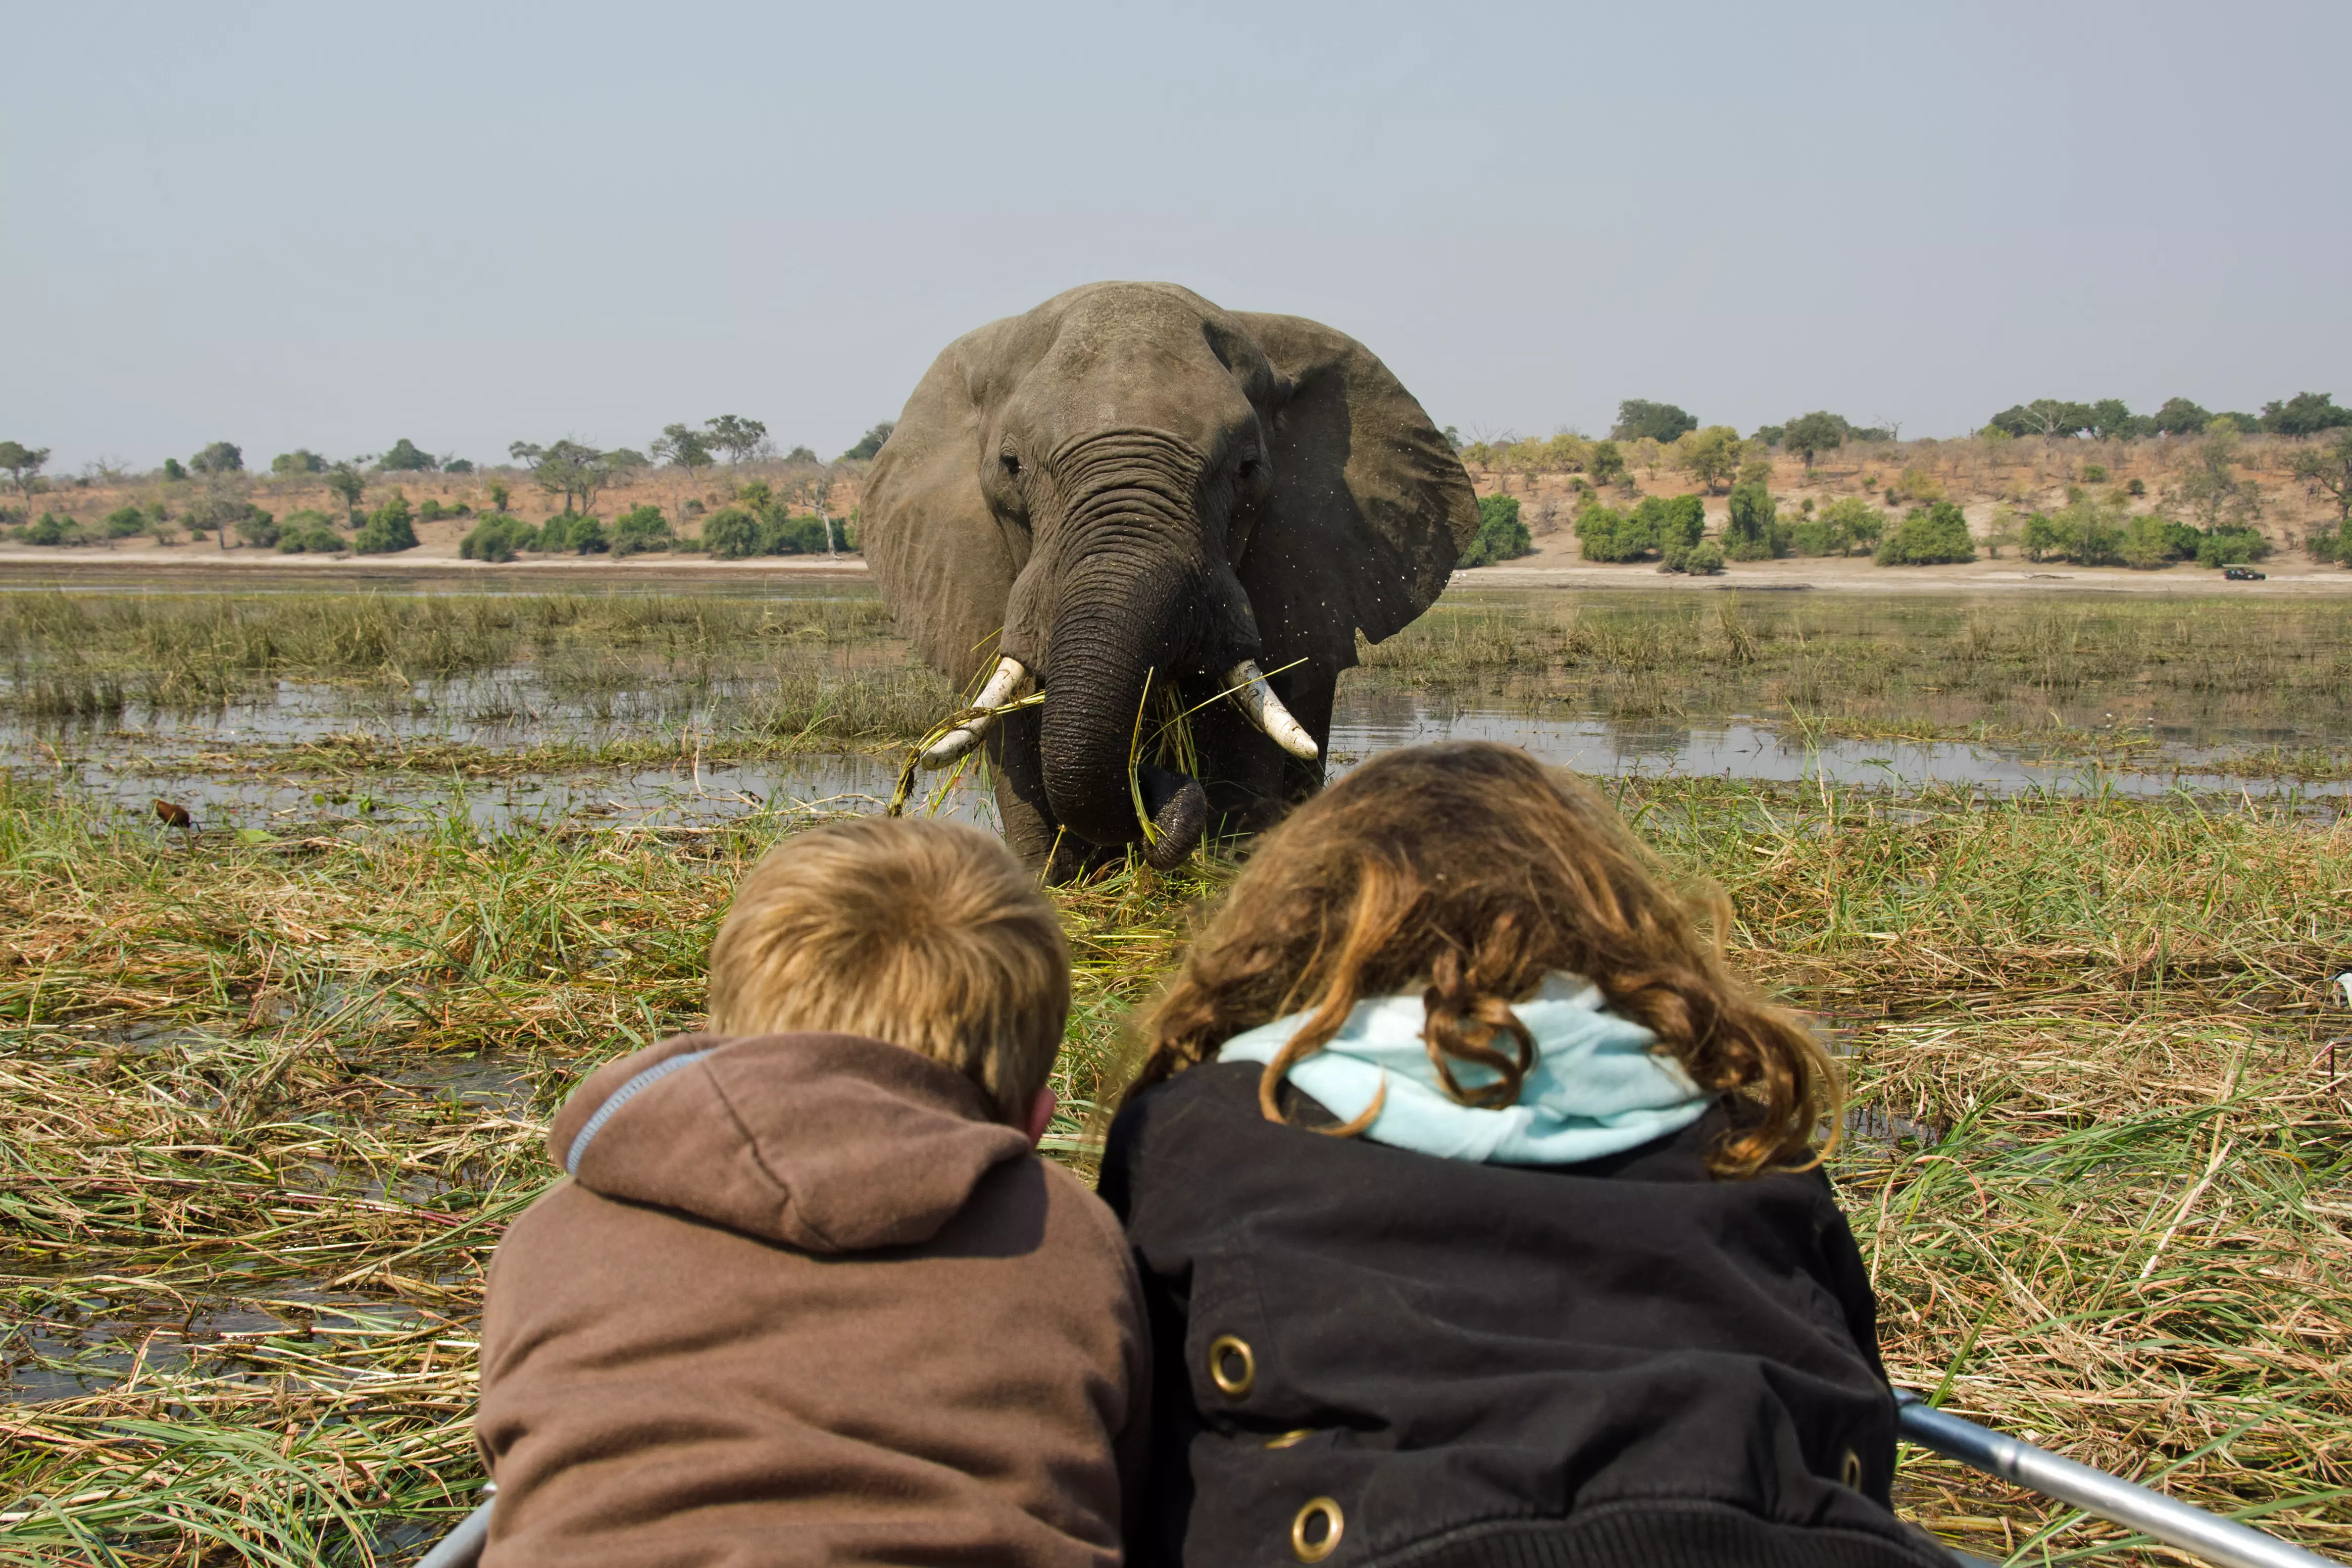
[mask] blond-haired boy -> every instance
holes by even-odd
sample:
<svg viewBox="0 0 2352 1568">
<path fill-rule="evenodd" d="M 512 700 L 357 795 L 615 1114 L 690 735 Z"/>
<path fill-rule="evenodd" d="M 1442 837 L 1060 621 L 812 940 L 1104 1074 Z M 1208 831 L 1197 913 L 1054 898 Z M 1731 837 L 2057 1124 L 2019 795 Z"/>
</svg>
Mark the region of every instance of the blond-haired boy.
<svg viewBox="0 0 2352 1568">
<path fill-rule="evenodd" d="M 1032 1152 L 1054 1109 L 1047 1082 L 1068 1008 L 1068 950 L 1053 912 L 1012 855 L 991 835 L 941 822 L 865 819 L 812 829 L 782 842 L 744 879 L 711 951 L 709 1032 L 678 1037 L 603 1067 L 556 1117 L 549 1147 L 568 1176 L 513 1224 L 493 1260 L 483 1323 L 478 1439 L 499 1487 L 484 1564 L 975 1563 L 1110 1565 L 1119 1555 L 1121 1447 L 1140 1439 L 1147 1370 L 1139 1285 L 1116 1220 L 1080 1183 Z"/>
</svg>

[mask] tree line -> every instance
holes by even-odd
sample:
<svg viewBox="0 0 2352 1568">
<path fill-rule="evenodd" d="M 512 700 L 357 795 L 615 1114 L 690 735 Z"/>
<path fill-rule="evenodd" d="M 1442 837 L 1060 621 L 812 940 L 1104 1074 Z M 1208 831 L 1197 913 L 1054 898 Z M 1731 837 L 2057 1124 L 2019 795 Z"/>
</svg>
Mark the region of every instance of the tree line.
<svg viewBox="0 0 2352 1568">
<path fill-rule="evenodd" d="M 384 452 L 332 462 L 306 447 L 278 455 L 268 466 L 273 477 L 316 477 L 341 504 L 341 517 L 315 509 L 298 510 L 282 522 L 250 498 L 244 451 L 232 441 L 212 442 L 184 462 L 169 457 L 147 479 L 192 486 L 185 498 L 121 507 L 94 523 L 51 510 L 33 517 L 35 498 L 58 488 L 44 474 L 51 452 L 15 441 L 0 442 L 0 464 L 23 504 L 0 517 L 11 538 L 38 545 L 92 544 L 145 535 L 174 544 L 182 531 L 227 549 L 232 538 L 257 548 L 384 553 L 415 547 L 414 523 L 473 512 L 429 499 L 414 508 L 401 491 L 371 511 L 362 507 L 369 483 L 389 476 L 477 473 L 474 463 L 458 456 L 433 455 L 403 436 Z M 803 444 L 780 454 L 761 420 L 727 413 L 698 423 L 673 423 L 643 452 L 625 446 L 605 449 L 572 438 L 510 444 L 508 458 L 562 509 L 544 526 L 531 529 L 510 514 L 513 488 L 503 477 L 487 479 L 490 510 L 468 538 L 493 559 L 511 559 L 515 549 L 631 551 L 687 545 L 655 507 L 635 507 L 608 532 L 593 513 L 602 493 L 648 470 L 667 467 L 695 482 L 724 455 L 730 465 L 779 462 L 793 469 L 779 495 L 762 479 L 737 491 L 761 517 L 803 503 L 815 513 L 821 549 L 839 549 L 847 530 L 823 517 L 835 464 L 870 461 L 893 431 L 889 421 L 876 424 L 829 465 Z M 791 553 L 807 529 L 789 523 L 752 529 L 751 545 L 729 542 L 723 548 L 743 554 Z M 115 465 L 99 464 L 73 484 L 123 483 L 134 477 Z M 689 500 L 682 510 L 699 515 L 701 503 Z"/>
</svg>

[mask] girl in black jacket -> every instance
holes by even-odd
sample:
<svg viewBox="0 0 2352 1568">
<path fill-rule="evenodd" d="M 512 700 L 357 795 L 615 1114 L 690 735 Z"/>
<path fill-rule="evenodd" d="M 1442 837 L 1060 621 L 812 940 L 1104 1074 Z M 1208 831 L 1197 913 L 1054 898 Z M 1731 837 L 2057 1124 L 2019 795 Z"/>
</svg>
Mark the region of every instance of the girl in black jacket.
<svg viewBox="0 0 2352 1568">
<path fill-rule="evenodd" d="M 1728 976 L 1691 902 L 1666 892 L 1641 847 L 1592 790 L 1508 747 L 1469 742 L 1382 754 L 1308 802 L 1265 838 L 1149 1019 L 1150 1059 L 1111 1131 L 1100 1190 L 1124 1219 L 1142 1269 L 1154 1345 L 1156 1410 L 1145 1507 L 1129 1517 L 1130 1562 L 1571 1568 L 1605 1564 L 1948 1568 L 1951 1559 L 1889 1512 L 1895 1413 L 1879 1361 L 1869 1280 L 1810 1140 L 1839 1102 L 1834 1070 L 1806 1030 Z"/>
</svg>

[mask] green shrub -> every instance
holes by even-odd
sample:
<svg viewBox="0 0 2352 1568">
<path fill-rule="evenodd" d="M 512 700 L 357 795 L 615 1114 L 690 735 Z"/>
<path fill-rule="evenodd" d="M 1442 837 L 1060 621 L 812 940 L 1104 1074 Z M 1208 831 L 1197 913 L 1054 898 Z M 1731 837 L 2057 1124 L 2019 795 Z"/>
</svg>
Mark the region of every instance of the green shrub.
<svg viewBox="0 0 2352 1568">
<path fill-rule="evenodd" d="M 446 517 L 462 517 L 471 515 L 470 507 L 462 503 L 453 507 L 446 506 L 436 497 L 428 497 L 419 506 L 415 520 L 421 523 L 431 522 Z"/>
<path fill-rule="evenodd" d="M 352 548 L 327 521 L 322 515 L 315 513 L 297 514 L 289 517 L 280 532 L 276 548 L 283 554 L 312 553 L 341 555 Z M 305 517 L 315 520 L 300 521 Z"/>
<path fill-rule="evenodd" d="M 109 514 L 102 522 L 106 538 L 116 539 L 135 537 L 148 531 L 150 519 L 145 512 L 134 506 L 126 505 Z"/>
<path fill-rule="evenodd" d="M 2095 484 L 2105 483 L 2108 478 L 2108 471 L 2102 464 L 2086 464 L 2082 467 L 2081 477 L 2085 484 Z"/>
<path fill-rule="evenodd" d="M 599 519 L 591 515 L 565 512 L 548 518 L 538 531 L 535 539 L 524 547 L 544 553 L 601 553 L 610 549 L 610 542 Z"/>
<path fill-rule="evenodd" d="M 417 542 L 414 530 L 414 514 L 404 494 L 395 490 L 392 497 L 369 515 L 353 539 L 352 548 L 361 554 L 388 554 L 416 548 Z"/>
<path fill-rule="evenodd" d="M 263 549 L 274 548 L 278 542 L 281 530 L 273 515 L 250 503 L 245 503 L 240 513 L 234 517 L 233 525 L 237 534 L 251 547 Z"/>
<path fill-rule="evenodd" d="M 2197 541 L 2194 557 L 2199 565 L 2212 568 L 2248 563 L 2264 559 L 2273 551 L 2269 542 L 2258 530 L 2251 528 L 2217 528 Z"/>
<path fill-rule="evenodd" d="M 90 538 L 75 518 L 46 512 L 26 528 L 25 541 L 37 546 L 77 546 L 90 543 Z"/>
<path fill-rule="evenodd" d="M 1673 497 L 1647 497 L 1629 510 L 1620 511 L 1590 497 L 1572 524 L 1585 559 L 1601 562 L 1638 561 L 1677 549 L 1686 550 L 1700 540 L 1704 528 L 1704 504 L 1696 495 Z"/>
<path fill-rule="evenodd" d="M 613 553 L 623 557 L 640 552 L 667 550 L 672 548 L 674 541 L 669 524 L 656 506 L 640 505 L 622 514 L 614 522 L 612 538 Z"/>
<path fill-rule="evenodd" d="M 1716 575 L 1724 571 L 1726 557 L 1719 544 L 1712 540 L 1703 540 L 1692 545 L 1672 544 L 1664 549 L 1658 570 L 1663 572 Z"/>
<path fill-rule="evenodd" d="M 1967 562 L 1976 559 L 1973 542 L 1961 509 L 1947 501 L 1938 501 L 1915 509 L 1884 538 L 1874 558 L 1878 565 L 1920 565 Z"/>
<path fill-rule="evenodd" d="M 1778 520 L 1777 505 L 1763 484 L 1752 481 L 1734 486 L 1730 492 L 1722 547 L 1730 560 L 1758 560 L 1786 556 L 1790 550 L 1790 529 Z"/>
<path fill-rule="evenodd" d="M 1468 549 L 1462 552 L 1457 566 L 1473 568 L 1533 554 L 1532 538 L 1520 517 L 1520 504 L 1516 498 L 1496 496 L 1479 497 L 1480 525 Z"/>
<path fill-rule="evenodd" d="M 1601 440 L 1591 444 L 1586 460 L 1587 469 L 1596 483 L 1607 484 L 1620 479 L 1626 473 L 1626 465 L 1621 447 L 1614 440 Z"/>
<path fill-rule="evenodd" d="M 709 553 L 718 559 L 745 559 L 761 553 L 758 519 L 742 507 L 728 506 L 706 517 L 701 532 L 702 542 Z"/>
<path fill-rule="evenodd" d="M 1637 527 L 1629 513 L 1607 507 L 1591 498 L 1574 518 L 1573 530 L 1579 541 L 1582 559 L 1594 563 L 1611 563 L 1643 559 L 1656 542 Z"/>
<path fill-rule="evenodd" d="M 502 512 L 483 515 L 460 542 L 459 551 L 461 559 L 498 562 L 512 561 L 520 549 L 536 548 L 537 531 L 520 519 Z"/>
</svg>

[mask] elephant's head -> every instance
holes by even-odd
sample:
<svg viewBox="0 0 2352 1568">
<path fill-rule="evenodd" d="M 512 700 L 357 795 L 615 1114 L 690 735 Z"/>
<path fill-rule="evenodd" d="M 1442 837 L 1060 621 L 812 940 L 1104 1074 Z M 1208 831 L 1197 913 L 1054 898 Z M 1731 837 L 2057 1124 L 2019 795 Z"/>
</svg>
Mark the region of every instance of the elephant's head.
<svg viewBox="0 0 2352 1568">
<path fill-rule="evenodd" d="M 1313 759 L 1328 728 L 1331 681 L 1353 662 L 1356 632 L 1381 641 L 1433 601 L 1477 524 L 1468 477 L 1423 410 L 1371 353 L 1348 337 L 1298 318 L 1228 312 L 1171 284 L 1097 284 L 976 330 L 946 349 L 916 390 L 870 475 L 860 521 L 864 549 L 893 612 L 931 664 L 961 682 L 993 670 L 986 695 L 1000 698 L 1033 676 L 1046 692 L 1032 734 L 1047 818 L 1059 830 L 1105 847 L 1145 838 L 1137 806 L 1159 823 L 1151 858 L 1165 864 L 1197 840 L 1204 800 L 1192 779 L 1157 768 L 1130 782 L 1130 748 L 1149 683 L 1193 705 L 1234 686 L 1245 663 L 1277 671 L 1270 685 L 1236 694 L 1257 728 L 1211 729 L 1220 753 L 1200 758 L 1211 789 L 1281 777 L 1281 752 Z"/>
</svg>

